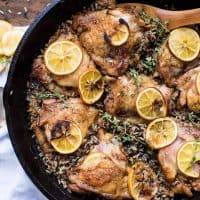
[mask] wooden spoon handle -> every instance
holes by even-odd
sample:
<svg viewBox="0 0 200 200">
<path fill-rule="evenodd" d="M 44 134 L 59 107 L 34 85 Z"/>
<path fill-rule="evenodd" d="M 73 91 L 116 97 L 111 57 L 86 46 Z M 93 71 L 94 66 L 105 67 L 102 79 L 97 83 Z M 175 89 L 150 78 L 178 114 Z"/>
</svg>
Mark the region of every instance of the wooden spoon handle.
<svg viewBox="0 0 200 200">
<path fill-rule="evenodd" d="M 200 23 L 200 8 L 195 9 L 182 11 L 170 11 L 159 9 L 156 10 L 157 15 L 161 20 L 162 21 L 167 21 L 169 24 L 169 30 L 175 29 L 175 28 L 188 25 L 196 24 Z"/>
<path fill-rule="evenodd" d="M 163 21 L 167 21 L 169 25 L 169 30 L 171 30 L 178 27 L 189 25 L 196 24 L 200 23 L 200 8 L 188 10 L 178 11 L 173 11 L 162 9 L 152 6 L 146 4 L 136 3 L 123 3 L 125 4 L 120 4 L 117 6 L 122 7 L 129 7 L 134 6 L 139 11 L 143 10 L 151 16 L 160 18 L 162 22 Z"/>
</svg>

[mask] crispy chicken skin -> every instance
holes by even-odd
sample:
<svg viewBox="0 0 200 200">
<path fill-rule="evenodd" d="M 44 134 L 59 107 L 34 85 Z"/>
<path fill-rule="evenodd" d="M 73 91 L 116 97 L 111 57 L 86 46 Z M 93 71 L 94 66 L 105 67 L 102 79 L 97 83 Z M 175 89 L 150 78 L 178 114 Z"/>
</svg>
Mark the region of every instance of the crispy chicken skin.
<svg viewBox="0 0 200 200">
<path fill-rule="evenodd" d="M 198 128 L 186 126 L 179 125 L 178 130 L 178 136 L 174 143 L 166 147 L 159 150 L 158 157 L 159 161 L 164 172 L 166 176 L 167 180 L 172 181 L 174 180 L 178 172 L 178 170 L 176 158 L 178 151 L 182 145 L 186 142 L 193 141 L 196 139 L 200 139 L 200 131 Z"/>
<path fill-rule="evenodd" d="M 53 99 L 44 100 L 43 105 L 40 111 L 39 110 L 39 115 L 37 125 L 35 126 L 35 130 L 37 130 L 38 136 L 37 138 L 42 147 L 46 148 L 44 145 L 51 140 L 52 136 L 51 132 L 54 127 L 61 121 L 63 121 L 67 120 L 72 121 L 78 124 L 81 130 L 83 138 L 86 136 L 89 128 L 94 122 L 95 119 L 98 114 L 98 110 L 90 106 L 90 107 L 84 104 L 83 103 L 81 99 L 77 98 L 71 98 L 67 100 L 66 104 L 57 100 Z M 41 130 L 45 130 L 42 133 Z"/>
<path fill-rule="evenodd" d="M 72 191 L 79 192 L 91 192 L 98 193 L 106 197 L 114 199 L 126 198 L 130 198 L 128 191 L 127 180 L 127 169 L 126 171 L 127 164 L 127 160 L 126 156 L 123 152 L 119 143 L 113 139 L 111 134 L 105 133 L 103 129 L 99 129 L 99 135 L 100 143 L 96 146 L 94 148 L 84 159 L 82 163 L 76 168 L 72 171 L 68 172 L 70 182 L 71 182 L 69 186 Z M 97 154 L 98 158 L 89 160 L 87 158 L 94 154 Z"/>
<path fill-rule="evenodd" d="M 137 83 L 130 77 L 126 76 L 122 76 L 109 83 L 110 90 L 104 102 L 106 111 L 114 115 L 119 114 L 134 115 L 136 112 L 136 107 L 135 107 L 137 95 L 143 90 L 146 88 L 150 87 L 154 87 L 158 89 L 163 95 L 167 103 L 169 104 L 170 99 L 171 95 L 171 89 L 163 85 L 158 85 L 151 77 L 143 76 L 138 77 L 139 82 Z"/>
<path fill-rule="evenodd" d="M 102 73 L 114 76 L 118 76 L 124 73 L 128 67 L 130 63 L 130 54 L 133 48 L 140 43 L 143 33 L 142 27 L 144 24 L 134 13 L 134 8 L 128 8 L 130 9 L 122 8 L 116 8 L 112 10 L 104 10 L 92 12 L 88 12 L 80 15 L 76 15 L 73 20 L 73 29 L 77 31 L 81 43 L 86 49 L 88 53 L 94 61 L 101 69 Z M 110 36 L 116 33 L 116 28 L 122 23 L 127 25 L 129 29 L 129 35 L 128 39 L 126 43 L 118 47 L 112 46 L 109 40 Z"/>
<path fill-rule="evenodd" d="M 116 5 L 116 0 L 96 0 L 96 3 L 104 7 L 108 7 L 112 6 L 112 7 Z"/>
<path fill-rule="evenodd" d="M 56 91 L 60 90 L 61 91 L 65 89 L 62 87 L 78 87 L 78 81 L 81 74 L 82 74 L 89 69 L 95 69 L 95 66 L 86 52 L 82 47 L 83 57 L 82 62 L 76 71 L 68 75 L 60 76 L 54 75 L 50 73 L 47 69 L 45 65 L 43 56 L 40 56 L 36 59 L 35 60 L 33 64 L 32 76 L 45 85 L 48 89 L 52 91 Z M 80 44 L 77 37 L 68 30 L 68 33 L 59 35 L 56 41 L 68 40 L 80 45 Z M 56 82 L 57 84 L 54 83 Z"/>
<path fill-rule="evenodd" d="M 157 70 L 161 76 L 169 86 L 176 87 L 180 92 L 180 96 L 178 100 L 178 108 L 182 108 L 183 106 L 187 105 L 189 109 L 190 110 L 197 113 L 200 113 L 200 96 L 197 91 L 196 86 L 195 80 L 196 80 L 197 73 L 200 72 L 200 67 L 197 67 L 200 62 L 198 58 L 191 62 L 187 63 L 185 63 L 177 59 L 170 51 L 168 47 L 165 42 L 158 58 L 158 63 Z"/>
<path fill-rule="evenodd" d="M 184 63 L 176 58 L 170 51 L 166 43 L 163 45 L 158 56 L 158 61 L 157 70 L 162 78 L 164 79 L 166 83 L 170 86 L 175 86 L 177 82 L 177 78 L 181 75 L 184 68 Z"/>
<path fill-rule="evenodd" d="M 196 67 L 196 68 L 190 70 L 180 77 L 178 80 L 177 88 L 179 89 L 181 93 L 180 94 L 179 102 L 178 102 L 180 107 L 182 107 L 186 105 L 187 103 L 188 108 L 192 111 L 198 113 L 200 113 L 200 96 L 198 93 L 196 86 L 196 79 L 197 75 L 200 71 L 200 67 Z"/>
</svg>

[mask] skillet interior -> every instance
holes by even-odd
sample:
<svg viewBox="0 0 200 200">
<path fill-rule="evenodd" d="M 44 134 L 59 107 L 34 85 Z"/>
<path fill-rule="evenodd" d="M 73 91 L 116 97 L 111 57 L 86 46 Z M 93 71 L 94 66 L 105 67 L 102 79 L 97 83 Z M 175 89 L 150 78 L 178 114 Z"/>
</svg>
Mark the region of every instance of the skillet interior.
<svg viewBox="0 0 200 200">
<path fill-rule="evenodd" d="M 12 62 L 7 83 L 4 92 L 4 103 L 6 111 L 6 118 L 10 137 L 16 153 L 23 167 L 31 179 L 48 198 L 49 199 L 95 199 L 95 197 L 80 196 L 70 195 L 58 185 L 56 180 L 51 176 L 45 173 L 44 167 L 41 161 L 37 157 L 37 151 L 32 137 L 32 133 L 29 129 L 27 108 L 26 93 L 26 85 L 31 69 L 31 65 L 35 57 L 40 54 L 40 49 L 44 48 L 49 39 L 58 28 L 58 26 L 73 14 L 81 10 L 84 6 L 88 6 L 93 0 L 61 0 L 54 3 L 50 6 L 36 19 L 27 32 L 17 50 Z M 140 1 L 136 1 L 154 5 L 163 8 L 167 6 L 176 8 L 177 9 L 186 9 L 200 7 L 200 1 L 194 0 L 153 0 L 144 0 Z M 192 199 L 197 200 L 199 199 L 200 194 L 196 194 Z M 135 2 L 133 1 L 123 0 L 117 2 Z M 177 197 L 177 199 L 183 199 L 185 198 Z"/>
</svg>

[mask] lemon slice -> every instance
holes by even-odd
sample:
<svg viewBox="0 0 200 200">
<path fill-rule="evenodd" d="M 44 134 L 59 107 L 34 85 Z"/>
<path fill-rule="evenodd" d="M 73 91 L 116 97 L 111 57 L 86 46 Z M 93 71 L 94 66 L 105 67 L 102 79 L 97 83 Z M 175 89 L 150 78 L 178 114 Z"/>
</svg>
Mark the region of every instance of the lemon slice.
<svg viewBox="0 0 200 200">
<path fill-rule="evenodd" d="M 2 40 L 2 45 L 3 51 L 6 56 L 12 56 L 14 54 L 17 47 L 24 34 L 24 30 L 12 30 L 7 32 L 3 35 Z"/>
<path fill-rule="evenodd" d="M 166 117 L 167 118 L 160 118 L 153 121 L 148 125 L 145 137 L 147 142 L 151 148 L 155 149 L 159 149 L 169 145 L 170 144 L 175 141 L 175 140 L 177 136 L 177 126 L 174 120 L 170 118 Z"/>
<path fill-rule="evenodd" d="M 165 101 L 161 92 L 155 88 L 147 88 L 140 92 L 136 100 L 136 108 L 139 115 L 143 118 L 147 120 L 153 120 L 157 118 L 164 117 L 167 115 L 167 106 Z"/>
<path fill-rule="evenodd" d="M 68 121 L 61 121 L 63 122 L 58 122 L 58 123 L 54 129 L 52 134 L 57 135 L 55 136 L 59 135 L 59 137 L 51 140 L 51 145 L 53 146 L 55 150 L 61 154 L 69 154 L 74 152 L 79 148 L 82 143 L 82 134 L 80 129 L 78 125 L 77 126 L 74 122 Z"/>
<path fill-rule="evenodd" d="M 189 28 L 184 27 L 173 30 L 170 34 L 168 42 L 169 46 L 169 47 L 172 53 L 178 58 L 183 61 L 191 61 L 195 59 L 198 55 L 200 50 L 200 38 L 197 32 L 194 30 L 190 28 Z"/>
<path fill-rule="evenodd" d="M 200 142 L 196 141 L 192 141 L 194 142 L 188 142 L 183 145 L 178 152 L 177 157 L 177 162 L 179 170 L 186 175 L 190 177 L 197 178 L 199 178 L 200 176 L 200 164 L 198 163 L 200 160 Z"/>
<path fill-rule="evenodd" d="M 12 29 L 12 25 L 9 23 L 3 20 L 0 20 L 0 55 L 4 55 L 4 52 L 2 44 L 2 39 L 4 34 Z"/>
<path fill-rule="evenodd" d="M 152 169 L 144 163 L 142 162 L 138 162 L 131 167 L 133 168 L 129 168 L 128 171 L 128 186 L 129 192 L 134 200 L 149 200 L 153 198 L 157 192 L 158 188 L 156 181 L 156 176 Z"/>
<path fill-rule="evenodd" d="M 82 56 L 82 51 L 81 47 L 74 43 L 70 41 L 66 40 L 67 41 L 59 41 L 55 42 L 49 46 L 45 52 L 44 58 L 47 69 L 52 73 L 56 75 L 66 75 L 71 73 L 75 71 L 79 66 L 82 60 L 83 54 Z"/>
<path fill-rule="evenodd" d="M 200 71 L 197 75 L 196 82 L 196 87 L 199 94 L 200 94 Z"/>
<path fill-rule="evenodd" d="M 120 24 L 117 28 L 116 32 L 115 32 L 113 36 L 112 34 L 111 40 L 111 44 L 114 46 L 120 46 L 124 44 L 128 39 L 129 35 L 129 30 L 127 26 L 128 25 L 122 24 Z"/>
<path fill-rule="evenodd" d="M 79 90 L 81 97 L 84 102 L 88 104 L 92 104 L 99 100 L 101 97 L 104 91 L 104 82 L 102 76 L 100 72 L 96 70 L 88 70 L 88 71 L 81 75 L 81 76 L 79 79 Z"/>
</svg>

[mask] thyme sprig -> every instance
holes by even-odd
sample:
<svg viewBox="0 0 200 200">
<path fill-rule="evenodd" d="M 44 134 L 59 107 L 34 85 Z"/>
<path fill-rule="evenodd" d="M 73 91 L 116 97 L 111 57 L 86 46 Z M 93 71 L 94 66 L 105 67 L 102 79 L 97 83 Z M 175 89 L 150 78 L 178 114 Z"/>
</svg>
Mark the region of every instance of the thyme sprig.
<svg viewBox="0 0 200 200">
<path fill-rule="evenodd" d="M 140 14 L 141 19 L 147 24 L 151 26 L 151 30 L 150 30 L 155 39 L 153 40 L 152 44 L 152 48 L 153 50 L 150 55 L 146 55 L 143 60 L 143 66 L 145 70 L 149 73 L 152 73 L 154 70 L 156 66 L 157 62 L 157 53 L 158 53 L 163 42 L 166 39 L 169 32 L 167 27 L 168 25 L 168 23 L 166 22 L 162 23 L 159 18 L 154 18 L 149 15 L 144 11 L 141 11 Z"/>
<path fill-rule="evenodd" d="M 66 105 L 66 99 L 65 95 L 58 92 L 43 91 L 41 92 L 40 92 L 36 94 L 36 98 L 40 100 L 46 100 L 44 99 L 54 98 L 58 99 Z"/>
<path fill-rule="evenodd" d="M 131 68 L 129 71 L 129 73 L 133 79 L 135 83 L 135 84 L 138 88 L 141 84 L 142 79 L 141 78 L 138 71 L 134 68 Z"/>
<path fill-rule="evenodd" d="M 198 119 L 200 117 L 196 116 L 198 115 L 193 112 L 189 112 L 187 118 L 188 116 L 188 120 L 195 126 L 200 128 L 200 123 Z"/>
<path fill-rule="evenodd" d="M 144 140 L 138 137 L 138 139 L 133 133 L 132 124 L 127 120 L 123 120 L 123 121 L 119 119 L 114 116 L 110 115 L 109 113 L 105 112 L 103 115 L 103 119 L 106 121 L 110 131 L 113 133 L 115 138 L 119 141 L 123 143 L 132 143 L 136 141 L 142 144 L 144 144 Z"/>
</svg>

